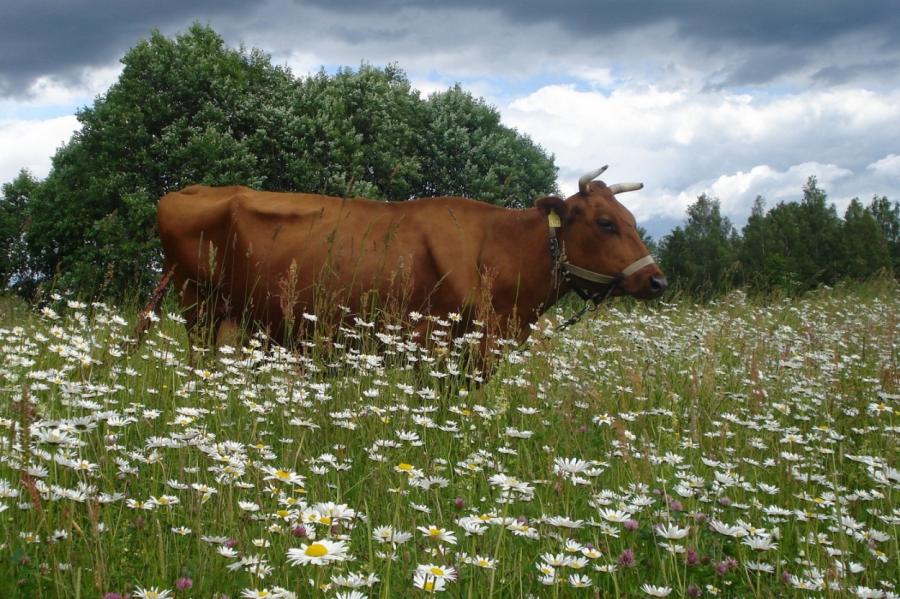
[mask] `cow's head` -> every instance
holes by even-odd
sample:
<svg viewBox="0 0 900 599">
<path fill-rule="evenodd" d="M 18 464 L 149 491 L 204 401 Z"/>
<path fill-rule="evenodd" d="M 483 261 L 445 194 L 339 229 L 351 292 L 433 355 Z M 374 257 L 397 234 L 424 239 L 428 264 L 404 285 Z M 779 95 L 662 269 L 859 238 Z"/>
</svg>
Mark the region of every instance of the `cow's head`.
<svg viewBox="0 0 900 599">
<path fill-rule="evenodd" d="M 601 181 L 593 181 L 608 167 L 602 167 L 579 178 L 579 192 L 565 200 L 554 196 L 541 198 L 534 204 L 548 219 L 550 226 L 558 224 L 556 231 L 560 247 L 564 251 L 566 263 L 575 267 L 569 269 L 570 277 L 580 286 L 593 292 L 603 288 L 602 284 L 591 280 L 591 276 L 585 271 L 613 277 L 623 272 L 626 276 L 617 283 L 612 293 L 617 296 L 625 294 L 644 299 L 658 297 L 668 287 L 665 275 L 655 263 L 648 259 L 649 251 L 639 236 L 633 214 L 615 198 L 618 194 L 643 188 L 641 183 L 623 183 L 607 186 Z"/>
</svg>

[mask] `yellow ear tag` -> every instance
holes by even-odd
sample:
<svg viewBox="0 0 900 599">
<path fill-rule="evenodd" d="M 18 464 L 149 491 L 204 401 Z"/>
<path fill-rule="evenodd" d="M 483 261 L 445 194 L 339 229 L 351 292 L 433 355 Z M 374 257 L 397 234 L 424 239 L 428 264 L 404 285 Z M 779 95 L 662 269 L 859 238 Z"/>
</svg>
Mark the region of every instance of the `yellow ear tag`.
<svg viewBox="0 0 900 599">
<path fill-rule="evenodd" d="M 554 228 L 558 228 L 561 226 L 561 222 L 560 218 L 557 213 L 553 210 L 551 210 L 548 215 L 548 222 L 550 227 Z"/>
</svg>

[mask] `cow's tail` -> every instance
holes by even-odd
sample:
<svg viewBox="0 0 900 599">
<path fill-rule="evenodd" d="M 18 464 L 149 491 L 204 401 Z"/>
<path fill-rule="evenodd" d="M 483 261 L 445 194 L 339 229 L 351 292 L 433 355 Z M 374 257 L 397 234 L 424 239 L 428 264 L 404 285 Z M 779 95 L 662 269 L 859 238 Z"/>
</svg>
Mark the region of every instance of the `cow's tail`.
<svg viewBox="0 0 900 599">
<path fill-rule="evenodd" d="M 141 312 L 134 330 L 134 335 L 135 345 L 139 344 L 142 338 L 153 322 L 153 315 L 158 313 L 160 303 L 170 283 L 176 267 L 174 264 L 162 277 L 157 284 L 147 303 Z"/>
</svg>

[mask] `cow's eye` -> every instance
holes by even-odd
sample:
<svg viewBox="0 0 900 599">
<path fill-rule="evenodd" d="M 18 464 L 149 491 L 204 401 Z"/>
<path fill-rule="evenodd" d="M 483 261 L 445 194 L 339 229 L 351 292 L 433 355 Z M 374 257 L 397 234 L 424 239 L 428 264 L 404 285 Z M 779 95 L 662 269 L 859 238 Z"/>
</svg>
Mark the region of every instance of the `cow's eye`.
<svg viewBox="0 0 900 599">
<path fill-rule="evenodd" d="M 615 232 L 615 225 L 608 219 L 602 218 L 597 220 L 598 227 L 605 231 L 610 232 Z"/>
</svg>

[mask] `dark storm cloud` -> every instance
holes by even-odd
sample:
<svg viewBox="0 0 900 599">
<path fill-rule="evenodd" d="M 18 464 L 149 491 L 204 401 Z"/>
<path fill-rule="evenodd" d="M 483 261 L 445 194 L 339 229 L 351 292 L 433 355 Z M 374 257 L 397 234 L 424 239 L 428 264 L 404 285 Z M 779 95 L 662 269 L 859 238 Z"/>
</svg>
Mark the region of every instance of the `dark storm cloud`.
<svg viewBox="0 0 900 599">
<path fill-rule="evenodd" d="M 480 0 L 458 0 L 451 3 L 428 0 L 305 0 L 296 4 L 338 11 L 347 14 L 383 14 L 407 8 L 491 10 L 501 12 L 509 21 L 527 24 L 554 21 L 571 33 L 586 36 L 602 35 L 612 31 L 665 22 L 674 22 L 683 36 L 711 48 L 733 44 L 756 46 L 779 44 L 800 48 L 820 44 L 847 32 L 862 30 L 887 33 L 896 38 L 900 18 L 896 2 L 892 0 L 873 0 L 862 4 L 840 0 L 766 0 L 738 2 L 723 0 L 684 0 L 676 2 L 653 0 L 633 0 L 626 2 L 619 0 L 563 0 L 556 2 L 541 0 L 503 0 L 487 3 Z"/>
<path fill-rule="evenodd" d="M 839 85 L 861 79 L 869 79 L 874 82 L 890 80 L 900 72 L 900 60 L 876 60 L 868 63 L 855 63 L 843 66 L 832 65 L 819 70 L 812 75 L 813 79 L 827 85 Z"/>
<path fill-rule="evenodd" d="M 673 28 L 675 42 L 691 50 L 689 54 L 698 70 L 704 70 L 706 59 L 710 60 L 716 73 L 705 83 L 707 89 L 764 84 L 798 71 L 823 71 L 820 83 L 835 69 L 844 80 L 854 78 L 854 70 L 843 63 L 850 59 L 861 72 L 877 68 L 868 61 L 877 61 L 873 54 L 855 62 L 849 56 L 822 56 L 818 51 L 844 43 L 852 36 L 866 40 L 890 54 L 900 52 L 900 11 L 895 0 L 876 0 L 860 3 L 837 0 L 767 0 L 751 1 L 701 0 L 662 1 L 656 0 L 563 0 L 554 3 L 543 0 L 503 0 L 487 3 L 480 0 L 459 0 L 449 3 L 432 0 L 303 0 L 299 5 L 356 16 L 367 15 L 373 19 L 411 9 L 422 11 L 447 9 L 497 13 L 505 22 L 526 26 L 552 23 L 558 26 L 564 37 L 542 42 L 572 48 L 602 49 L 621 32 L 660 25 Z M 648 37 L 642 47 L 647 57 L 666 55 L 671 48 L 659 47 L 659 40 Z M 349 42 L 357 33 L 348 27 L 343 32 Z M 480 42 L 489 48 L 493 40 L 485 39 Z M 720 69 L 716 63 L 728 60 L 728 65 Z"/>
<path fill-rule="evenodd" d="M 0 0 L 0 96 L 21 96 L 35 79 L 42 76 L 52 76 L 67 82 L 76 82 L 85 68 L 107 65 L 114 62 L 140 39 L 148 37 L 152 29 L 184 28 L 194 20 L 204 22 L 213 16 L 231 14 L 236 16 L 249 10 L 250 2 L 235 0 L 202 0 L 194 2 L 179 0 L 112 0 L 101 2 L 78 0 L 26 0 L 19 2 Z"/>
<path fill-rule="evenodd" d="M 820 83 L 853 78 L 855 73 L 878 69 L 874 55 L 835 58 L 816 55 L 816 50 L 853 35 L 877 42 L 889 55 L 876 58 L 881 61 L 897 59 L 900 13 L 894 0 L 875 0 L 863 3 L 829 0 L 795 0 L 731 2 L 720 0 L 651 1 L 541 0 L 499 1 L 488 3 L 478 0 L 310 0 L 296 1 L 200 0 L 192 3 L 181 0 L 39 0 L 16 2 L 0 0 L 0 96 L 21 96 L 38 76 L 50 76 L 74 83 L 86 68 L 109 65 L 155 27 L 168 34 L 185 29 L 194 20 L 213 25 L 235 44 L 251 31 L 286 30 L 301 40 L 312 34 L 321 42 L 354 46 L 405 41 L 411 54 L 420 55 L 429 51 L 429 40 L 416 34 L 430 13 L 464 15 L 473 27 L 458 32 L 459 40 L 489 60 L 498 41 L 479 29 L 480 17 L 488 14 L 514 27 L 554 25 L 561 37 L 535 42 L 544 51 L 553 46 L 576 52 L 582 41 L 590 53 L 601 49 L 620 32 L 661 25 L 674 30 L 674 42 L 692 51 L 680 54 L 700 69 L 716 71 L 706 82 L 708 88 L 761 84 L 800 69 L 817 74 Z M 651 58 L 665 55 L 670 51 L 653 38 L 628 47 Z M 321 28 L 311 15 L 327 16 L 328 25 Z M 718 59 L 715 66 L 702 64 L 706 57 Z"/>
</svg>

